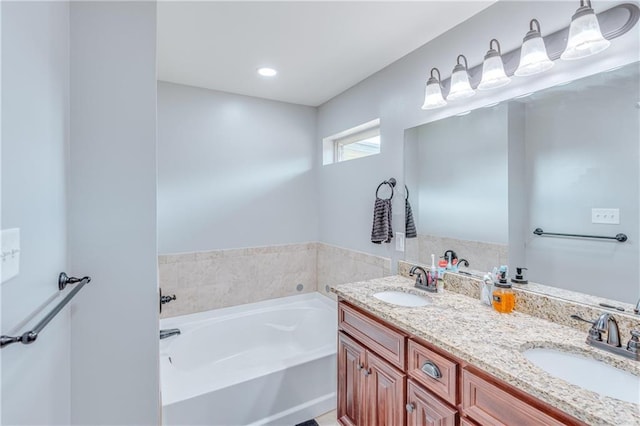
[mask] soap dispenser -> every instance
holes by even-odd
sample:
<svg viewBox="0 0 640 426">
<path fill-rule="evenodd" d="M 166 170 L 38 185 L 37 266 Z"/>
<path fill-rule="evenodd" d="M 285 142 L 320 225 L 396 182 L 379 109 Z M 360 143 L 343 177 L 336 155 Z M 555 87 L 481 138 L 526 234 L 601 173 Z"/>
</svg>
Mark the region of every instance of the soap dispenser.
<svg viewBox="0 0 640 426">
<path fill-rule="evenodd" d="M 512 312 L 515 306 L 515 294 L 510 283 L 508 281 L 506 268 L 501 268 L 499 274 L 499 280 L 494 286 L 494 290 L 492 296 L 492 304 L 495 310 L 501 313 L 508 313 Z"/>
<path fill-rule="evenodd" d="M 516 273 L 515 278 L 510 279 L 512 282 L 518 284 L 528 284 L 528 280 L 524 278 L 524 274 L 523 271 L 528 269 L 527 268 L 521 267 L 516 267 Z"/>
</svg>

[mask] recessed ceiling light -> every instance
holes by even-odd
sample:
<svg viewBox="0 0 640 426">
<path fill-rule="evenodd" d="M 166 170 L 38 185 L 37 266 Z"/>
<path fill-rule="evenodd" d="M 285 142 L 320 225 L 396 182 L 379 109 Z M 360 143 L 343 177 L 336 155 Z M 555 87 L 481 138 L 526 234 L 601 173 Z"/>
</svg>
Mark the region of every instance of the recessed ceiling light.
<svg viewBox="0 0 640 426">
<path fill-rule="evenodd" d="M 277 71 L 275 69 L 267 67 L 262 67 L 257 70 L 258 74 L 259 74 L 262 76 L 268 77 L 272 77 L 276 75 L 277 73 Z"/>
</svg>

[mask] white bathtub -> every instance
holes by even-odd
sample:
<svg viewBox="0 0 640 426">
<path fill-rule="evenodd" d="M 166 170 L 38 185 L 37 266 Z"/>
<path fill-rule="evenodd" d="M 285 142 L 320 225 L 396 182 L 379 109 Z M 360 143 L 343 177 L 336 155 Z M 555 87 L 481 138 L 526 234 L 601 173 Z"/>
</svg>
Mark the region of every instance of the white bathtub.
<svg viewBox="0 0 640 426">
<path fill-rule="evenodd" d="M 160 341 L 160 362 L 162 401 L 162 422 L 166 425 L 294 425 L 336 408 L 336 333 L 337 325 L 336 302 L 318 293 L 311 293 L 160 320 L 160 329 L 179 328 L 183 333 Z"/>
</svg>

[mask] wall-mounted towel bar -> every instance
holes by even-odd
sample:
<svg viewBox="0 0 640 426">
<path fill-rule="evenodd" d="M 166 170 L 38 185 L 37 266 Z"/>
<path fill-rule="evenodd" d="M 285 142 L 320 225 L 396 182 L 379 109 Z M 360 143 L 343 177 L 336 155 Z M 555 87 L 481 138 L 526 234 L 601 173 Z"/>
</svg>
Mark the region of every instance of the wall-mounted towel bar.
<svg viewBox="0 0 640 426">
<path fill-rule="evenodd" d="M 550 236 L 561 236 L 581 238 L 604 239 L 611 240 L 615 240 L 619 242 L 624 242 L 628 239 L 626 234 L 620 233 L 615 236 L 601 236 L 591 235 L 575 234 L 557 233 L 545 232 L 540 228 L 536 228 L 532 233 L 539 236 L 549 235 Z"/>
<path fill-rule="evenodd" d="M 34 342 L 37 338 L 39 334 L 46 326 L 68 303 L 83 287 L 85 285 L 91 281 L 90 277 L 86 276 L 82 278 L 68 277 L 66 273 L 62 272 L 59 276 L 58 281 L 58 287 L 61 292 L 68 284 L 80 284 L 75 288 L 61 301 L 30 331 L 25 332 L 20 336 L 15 336 L 13 337 L 4 335 L 0 336 L 0 348 L 4 347 L 10 344 L 20 342 L 24 344 L 29 344 Z"/>
</svg>

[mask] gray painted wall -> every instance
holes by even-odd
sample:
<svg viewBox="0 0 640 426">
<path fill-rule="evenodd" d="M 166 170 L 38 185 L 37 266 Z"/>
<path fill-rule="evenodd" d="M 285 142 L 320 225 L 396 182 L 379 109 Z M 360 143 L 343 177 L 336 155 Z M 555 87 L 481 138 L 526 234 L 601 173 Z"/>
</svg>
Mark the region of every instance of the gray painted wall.
<svg viewBox="0 0 640 426">
<path fill-rule="evenodd" d="M 2 2 L 2 167 L 2 229 L 19 227 L 21 231 L 21 267 L 19 275 L 1 285 L 2 301 L 2 334 L 24 333 L 21 323 L 57 293 L 57 275 L 67 268 L 66 217 L 66 183 L 65 170 L 67 159 L 69 112 L 69 5 L 61 2 Z M 17 344 L 2 349 L 2 424 L 68 424 L 70 417 L 69 389 L 70 385 L 70 318 L 68 309 L 59 314 L 48 326 L 35 344 L 29 347 Z"/>
<path fill-rule="evenodd" d="M 72 274 L 91 274 L 93 281 L 78 296 L 72 314 L 71 371 L 71 424 L 152 425 L 159 424 L 158 318 L 156 215 L 156 4 L 152 2 L 71 2 L 71 129 L 69 175 L 69 254 Z"/>
<path fill-rule="evenodd" d="M 312 168 L 315 160 L 314 141 L 316 108 L 266 100 L 162 82 L 158 82 L 158 233 L 160 253 L 171 253 L 304 242 L 317 240 L 316 182 Z"/>
<path fill-rule="evenodd" d="M 552 72 L 532 78 L 515 79 L 508 87 L 477 94 L 469 100 L 453 103 L 442 109 L 427 111 L 421 111 L 428 71 L 433 67 L 439 67 L 445 79 L 449 76 L 457 55 L 461 53 L 467 55 L 470 67 L 481 63 L 490 39 L 499 38 L 504 53 L 520 45 L 531 18 L 536 17 L 541 23 L 544 34 L 567 26 L 577 6 L 574 2 L 551 2 L 519 1 L 515 2 L 499 2 L 353 87 L 321 106 L 318 111 L 317 152 L 321 153 L 321 139 L 377 117 L 381 119 L 382 146 L 380 155 L 341 164 L 321 167 L 318 162 L 320 240 L 327 243 L 380 255 L 392 256 L 394 260 L 402 257 L 402 253 L 396 252 L 388 245 L 377 246 L 369 242 L 371 212 L 376 185 L 390 176 L 401 178 L 403 174 L 403 142 L 405 129 L 510 98 L 638 60 L 640 44 L 636 31 L 632 31 L 614 41 L 609 49 L 596 56 L 578 61 L 557 61 Z M 393 216 L 395 229 L 402 229 L 403 214 Z M 397 197 L 394 212 L 403 212 L 402 197 Z M 611 7 L 616 3 L 596 4 L 596 11 Z"/>
</svg>

